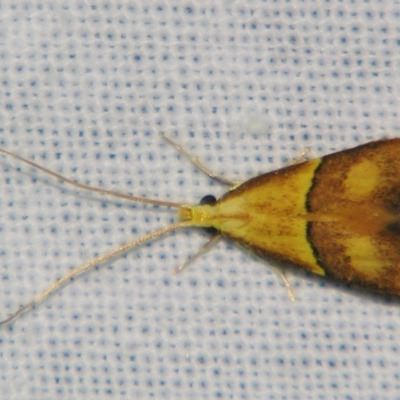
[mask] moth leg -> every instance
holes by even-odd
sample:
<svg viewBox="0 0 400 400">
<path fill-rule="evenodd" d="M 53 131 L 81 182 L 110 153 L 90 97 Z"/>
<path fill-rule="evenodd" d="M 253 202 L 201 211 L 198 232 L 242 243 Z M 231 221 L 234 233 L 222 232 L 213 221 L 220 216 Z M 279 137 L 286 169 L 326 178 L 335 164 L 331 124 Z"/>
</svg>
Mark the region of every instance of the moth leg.
<svg viewBox="0 0 400 400">
<path fill-rule="evenodd" d="M 310 152 L 310 148 L 305 148 L 297 157 L 290 162 L 289 161 L 288 166 L 296 165 L 297 164 L 301 163 L 305 161 L 307 161 L 306 155 Z"/>
<path fill-rule="evenodd" d="M 287 290 L 287 293 L 291 301 L 295 301 L 295 297 L 292 286 L 291 285 L 289 281 L 283 271 L 282 272 L 279 268 L 271 266 L 272 270 L 280 277 L 284 284 Z"/>
<path fill-rule="evenodd" d="M 175 274 L 179 273 L 184 269 L 191 264 L 202 255 L 203 255 L 211 249 L 217 242 L 222 236 L 221 234 L 216 234 L 204 245 L 202 246 L 200 250 L 199 250 L 184 263 L 173 269 L 173 274 Z"/>
<path fill-rule="evenodd" d="M 191 154 L 180 145 L 170 138 L 164 135 L 164 133 L 160 133 L 161 138 L 174 147 L 177 151 L 183 155 L 197 168 L 210 178 L 219 182 L 230 186 L 233 188 L 237 187 L 241 182 L 234 181 L 213 172 L 209 169 L 195 156 Z"/>
</svg>

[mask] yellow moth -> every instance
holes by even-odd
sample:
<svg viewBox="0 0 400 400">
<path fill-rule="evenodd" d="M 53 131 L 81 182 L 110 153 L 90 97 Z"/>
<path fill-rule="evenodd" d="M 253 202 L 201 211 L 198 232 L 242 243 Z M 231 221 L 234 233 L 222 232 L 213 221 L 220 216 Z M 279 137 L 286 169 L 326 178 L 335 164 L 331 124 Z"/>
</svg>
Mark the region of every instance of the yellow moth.
<svg viewBox="0 0 400 400">
<path fill-rule="evenodd" d="M 270 258 L 294 265 L 319 275 L 324 275 L 383 293 L 400 294 L 400 139 L 387 139 L 373 142 L 257 176 L 240 185 L 210 173 L 196 158 L 190 157 L 192 162 L 211 177 L 231 185 L 231 189 L 217 201 L 213 196 L 205 196 L 199 205 L 189 205 L 143 198 L 92 187 L 75 182 L 4 149 L 0 151 L 77 188 L 134 201 L 168 207 L 177 208 L 180 221 L 125 244 L 109 253 L 94 259 L 70 271 L 30 302 L 5 319 L 0 324 L 6 324 L 34 305 L 40 302 L 73 277 L 97 265 L 113 258 L 140 244 L 180 228 L 193 227 L 212 228 L 216 233 L 198 254 L 204 252 L 221 237 L 227 237 L 263 258 Z M 180 146 L 165 138 L 184 154 L 189 156 Z"/>
</svg>

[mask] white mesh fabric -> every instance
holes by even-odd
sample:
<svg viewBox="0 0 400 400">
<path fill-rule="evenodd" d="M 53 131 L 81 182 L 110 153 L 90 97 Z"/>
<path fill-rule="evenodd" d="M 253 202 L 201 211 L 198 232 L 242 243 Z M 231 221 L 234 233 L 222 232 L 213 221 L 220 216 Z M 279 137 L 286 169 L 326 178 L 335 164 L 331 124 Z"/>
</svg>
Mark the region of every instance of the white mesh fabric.
<svg viewBox="0 0 400 400">
<path fill-rule="evenodd" d="M 221 195 L 227 187 L 211 182 L 157 136 L 163 131 L 204 161 L 209 168 L 237 180 L 281 167 L 309 148 L 313 157 L 376 139 L 400 134 L 400 4 L 394 0 L 364 2 L 252 1 L 40 2 L 0 1 L 0 145 L 74 179 L 96 186 L 150 197 L 196 204 L 204 194 Z M 280 279 L 268 269 L 268 263 L 252 257 L 230 243 L 220 242 L 209 254 L 175 277 L 170 271 L 196 252 L 208 238 L 202 231 L 182 231 L 139 248 L 80 277 L 0 331 L 0 399 L 102 399 L 106 398 L 237 399 L 398 398 L 400 305 L 398 301 L 356 291 L 298 272 L 289 275 L 297 300 L 292 304 Z M 0 224 L 0 319 L 7 316 L 71 268 L 118 245 L 171 222 L 175 212 L 104 198 L 69 188 L 9 158 L 1 157 Z"/>
</svg>

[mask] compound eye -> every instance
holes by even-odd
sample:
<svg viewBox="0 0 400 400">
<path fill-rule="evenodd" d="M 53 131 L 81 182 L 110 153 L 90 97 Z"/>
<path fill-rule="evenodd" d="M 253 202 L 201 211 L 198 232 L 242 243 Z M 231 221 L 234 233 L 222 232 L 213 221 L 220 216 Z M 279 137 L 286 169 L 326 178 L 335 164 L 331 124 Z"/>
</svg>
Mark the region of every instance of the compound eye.
<svg viewBox="0 0 400 400">
<path fill-rule="evenodd" d="M 212 205 L 216 204 L 217 200 L 216 199 L 213 195 L 206 195 L 201 199 L 199 204 L 202 205 Z"/>
<path fill-rule="evenodd" d="M 216 198 L 212 195 L 206 195 L 200 200 L 199 204 L 202 205 L 215 205 L 217 201 Z M 209 228 L 203 228 L 206 232 L 210 234 L 215 235 L 218 233 L 217 229 L 216 229 L 212 227 L 207 227 Z"/>
</svg>

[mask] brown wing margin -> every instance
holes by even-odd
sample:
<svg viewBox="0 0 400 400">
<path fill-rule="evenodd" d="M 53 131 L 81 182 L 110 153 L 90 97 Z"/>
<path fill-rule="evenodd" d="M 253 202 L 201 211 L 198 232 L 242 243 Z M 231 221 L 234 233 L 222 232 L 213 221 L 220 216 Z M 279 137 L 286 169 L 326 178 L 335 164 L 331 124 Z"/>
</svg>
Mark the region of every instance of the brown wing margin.
<svg viewBox="0 0 400 400">
<path fill-rule="evenodd" d="M 335 222 L 309 222 L 307 228 L 308 239 L 319 262 L 327 274 L 335 278 L 387 293 L 400 294 L 400 138 L 373 142 L 351 149 L 325 156 L 315 174 L 312 186 L 307 196 L 307 210 L 311 213 L 321 213 L 335 217 Z"/>
</svg>

